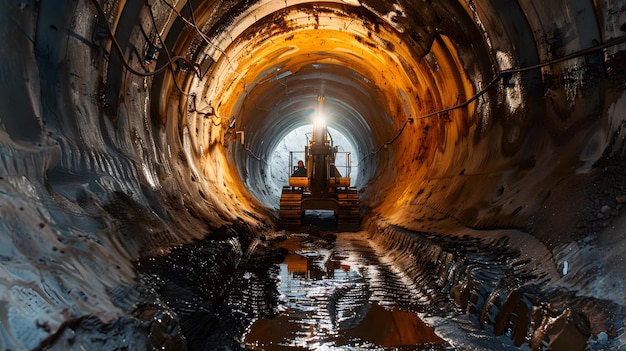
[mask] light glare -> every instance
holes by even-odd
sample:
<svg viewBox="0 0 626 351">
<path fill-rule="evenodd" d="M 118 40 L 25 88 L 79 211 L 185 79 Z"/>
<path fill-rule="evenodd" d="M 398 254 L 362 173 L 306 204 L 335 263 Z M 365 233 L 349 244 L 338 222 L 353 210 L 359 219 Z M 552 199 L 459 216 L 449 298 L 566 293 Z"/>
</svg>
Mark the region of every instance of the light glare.
<svg viewBox="0 0 626 351">
<path fill-rule="evenodd" d="M 317 125 L 325 125 L 326 123 L 326 116 L 322 113 L 320 113 L 318 112 L 314 114 L 314 123 Z"/>
</svg>

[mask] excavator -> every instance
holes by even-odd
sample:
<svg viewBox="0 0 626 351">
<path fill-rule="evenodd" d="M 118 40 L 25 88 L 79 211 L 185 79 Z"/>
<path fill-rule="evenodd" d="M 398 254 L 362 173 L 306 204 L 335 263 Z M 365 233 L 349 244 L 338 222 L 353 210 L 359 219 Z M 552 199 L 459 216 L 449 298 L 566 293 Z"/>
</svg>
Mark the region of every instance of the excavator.
<svg viewBox="0 0 626 351">
<path fill-rule="evenodd" d="M 289 185 L 283 187 L 280 202 L 280 222 L 282 227 L 286 229 L 292 229 L 300 227 L 306 210 L 332 210 L 337 223 L 337 227 L 341 230 L 358 230 L 360 222 L 360 205 L 358 192 L 356 188 L 350 186 L 350 154 L 346 152 L 346 176 L 341 175 L 335 163 L 338 152 L 338 147 L 334 146 L 326 124 L 323 118 L 317 118 L 314 124 L 312 136 L 308 146 L 304 147 L 306 167 L 292 168 L 293 152 L 290 152 L 290 168 L 293 172 L 289 178 Z M 321 94 L 318 98 L 318 116 L 324 116 L 324 107 L 325 97 Z"/>
</svg>

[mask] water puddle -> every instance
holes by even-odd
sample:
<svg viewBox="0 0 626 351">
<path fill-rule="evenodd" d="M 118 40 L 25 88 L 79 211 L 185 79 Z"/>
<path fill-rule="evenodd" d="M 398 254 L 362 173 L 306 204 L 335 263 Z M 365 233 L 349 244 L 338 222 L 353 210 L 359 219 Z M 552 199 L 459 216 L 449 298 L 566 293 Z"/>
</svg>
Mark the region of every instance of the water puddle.
<svg viewBox="0 0 626 351">
<path fill-rule="evenodd" d="M 279 313 L 276 317 L 258 319 L 250 327 L 243 341 L 248 350 L 291 350 L 295 349 L 312 350 L 382 349 L 405 350 L 445 350 L 445 342 L 422 322 L 415 311 L 407 307 L 412 305 L 411 294 L 380 260 L 372 249 L 353 233 L 340 233 L 333 245 L 321 245 L 302 235 L 291 236 L 277 245 L 289 251 L 279 268 L 278 279 Z"/>
</svg>

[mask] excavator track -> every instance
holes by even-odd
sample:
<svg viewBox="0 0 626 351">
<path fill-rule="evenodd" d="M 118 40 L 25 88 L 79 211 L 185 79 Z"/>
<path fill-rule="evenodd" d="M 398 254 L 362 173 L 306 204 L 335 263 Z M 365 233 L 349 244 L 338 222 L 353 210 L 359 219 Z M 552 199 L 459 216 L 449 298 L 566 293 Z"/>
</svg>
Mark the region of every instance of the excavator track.
<svg viewBox="0 0 626 351">
<path fill-rule="evenodd" d="M 281 226 L 286 229 L 295 228 L 301 226 L 302 211 L 301 213 L 302 195 L 302 191 L 298 190 L 293 190 L 289 187 L 283 187 L 283 188 L 280 200 L 280 218 Z"/>
<path fill-rule="evenodd" d="M 360 204 L 358 192 L 356 188 L 350 187 L 345 192 L 337 193 L 340 210 L 338 216 L 338 225 L 340 230 L 358 230 L 360 225 Z"/>
</svg>

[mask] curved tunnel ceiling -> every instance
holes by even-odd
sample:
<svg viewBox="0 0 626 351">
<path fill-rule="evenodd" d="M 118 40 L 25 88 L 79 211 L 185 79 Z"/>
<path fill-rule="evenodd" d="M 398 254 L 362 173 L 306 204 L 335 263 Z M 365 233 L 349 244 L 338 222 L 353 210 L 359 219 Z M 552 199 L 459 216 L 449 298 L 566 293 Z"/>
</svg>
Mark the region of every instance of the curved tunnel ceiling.
<svg viewBox="0 0 626 351">
<path fill-rule="evenodd" d="M 184 56 L 196 66 L 172 80 L 170 74 L 152 87 L 151 102 L 160 106 L 151 111 L 154 120 L 182 121 L 181 126 L 189 126 L 192 148 L 197 154 L 205 152 L 224 133 L 222 121 L 229 121 L 231 129 L 243 143 L 230 154 L 246 186 L 262 202 L 268 205 L 276 202 L 260 195 L 267 186 L 261 180 L 269 157 L 278 141 L 291 130 L 308 122 L 305 117 L 320 93 L 327 96 L 329 109 L 336 111 L 336 117 L 330 123 L 350 139 L 359 151 L 358 159 L 366 161 L 358 186 L 365 189 L 368 179 L 392 179 L 417 173 L 423 178 L 449 176 L 472 167 L 471 173 L 484 172 L 484 167 L 502 167 L 502 161 L 492 162 L 496 153 L 502 155 L 509 165 L 526 162 L 534 157 L 528 137 L 541 122 L 556 131 L 575 127 L 559 114 L 574 105 L 588 84 L 564 86 L 547 106 L 542 99 L 547 89 L 541 77 L 550 76 L 551 70 L 564 69 L 574 74 L 569 67 L 587 60 L 584 55 L 550 65 L 539 64 L 593 47 L 602 42 L 594 9 L 589 5 L 563 3 L 559 16 L 568 21 L 574 14 L 577 21 L 585 23 L 584 35 L 578 35 L 580 29 L 568 23 L 543 23 L 554 14 L 543 6 L 513 3 L 488 5 L 453 1 L 413 3 L 368 1 L 265 1 L 217 7 L 210 2 L 180 2 L 173 11 L 168 3 L 156 1 L 145 10 L 154 16 L 160 38 L 153 34 L 153 41 L 173 48 L 171 55 L 161 55 L 155 66 L 161 68 L 173 54 Z M 375 182 L 369 185 L 377 191 L 395 191 Z M 210 125 L 203 122 L 207 115 L 198 111 L 209 111 L 215 114 Z M 475 142 L 490 144 L 481 156 Z M 386 203 L 392 212 L 405 203 Z M 177 110 L 170 108 L 175 100 L 182 106 Z M 401 169 L 411 159 L 412 169 Z M 463 167 L 463 154 L 471 160 Z M 413 185 L 410 190 L 416 194 L 420 187 Z M 191 98 L 194 108 L 185 110 Z M 176 86 L 182 86 L 185 95 L 181 95 Z M 589 73 L 602 67 L 585 68 Z M 545 37 L 553 44 L 544 47 Z M 537 119 L 546 114 L 546 122 Z"/>
<path fill-rule="evenodd" d="M 265 164 L 253 160 L 266 160 L 278 141 L 295 127 L 308 123 L 305 116 L 315 103 L 317 95 L 326 95 L 328 111 L 335 111 L 335 117 L 328 122 L 349 138 L 359 151 L 358 158 L 370 157 L 393 139 L 409 120 L 455 105 L 472 95 L 495 74 L 489 60 L 465 59 L 461 56 L 490 58 L 482 36 L 469 17 L 468 9 L 456 3 L 448 5 L 427 5 L 418 11 L 412 6 L 407 6 L 408 12 L 400 5 L 380 5 L 372 7 L 354 2 L 321 2 L 301 1 L 289 2 L 263 1 L 217 17 L 214 8 L 210 16 L 195 7 L 193 18 L 209 18 L 209 22 L 198 27 L 206 30 L 219 23 L 223 26 L 212 32 L 213 38 L 198 35 L 189 22 L 176 40 L 169 37 L 165 41 L 190 43 L 194 53 L 189 59 L 196 62 L 199 68 L 209 66 L 204 76 L 188 76 L 185 92 L 196 96 L 196 110 L 203 110 L 197 105 L 210 106 L 218 117 L 235 119 L 234 127 L 245 136 L 245 154 L 235 155 L 242 174 L 258 180 Z M 197 150 L 204 149 L 209 142 L 205 129 L 192 134 Z M 161 105 L 176 100 L 178 92 L 169 85 L 163 85 L 173 96 L 159 92 Z M 377 175 L 377 156 L 360 177 L 365 181 Z M 475 106 L 463 112 L 459 116 L 463 125 Z M 436 19 L 438 26 L 416 26 Z M 457 46 L 446 34 L 455 35 L 462 45 Z M 205 117 L 197 113 L 186 116 L 189 120 Z M 435 122 L 433 127 L 444 130 L 449 127 Z M 252 186 L 265 187 L 261 182 L 251 182 Z M 472 70 L 471 79 L 467 75 L 468 68 Z M 170 120 L 176 117 L 164 112 Z M 191 11 L 192 5 L 181 9 Z"/>
<path fill-rule="evenodd" d="M 252 242 L 251 232 L 271 229 L 276 221 L 273 195 L 267 192 L 267 162 L 283 136 L 306 123 L 318 95 L 326 95 L 330 125 L 348 138 L 358 151 L 360 196 L 364 230 L 382 232 L 379 227 L 443 237 L 468 235 L 497 248 L 504 242 L 550 277 L 550 284 L 624 306 L 623 244 L 624 162 L 626 96 L 624 82 L 626 15 L 621 2 L 564 0 L 552 1 L 513 0 L 279 1 L 70 0 L 64 1 L 10 1 L 3 9 L 8 15 L 0 19 L 6 54 L 0 72 L 5 81 L 0 96 L 2 155 L 0 164 L 3 206 L 1 257 L 18 256 L 19 271 L 46 272 L 64 281 L 51 287 L 28 275 L 3 276 L 20 306 L 31 306 L 22 285 L 44 296 L 51 290 L 61 298 L 41 299 L 46 313 L 6 319 L 17 330 L 37 330 L 23 337 L 12 335 L 7 343 L 32 348 L 66 324 L 67 305 L 72 305 L 72 318 L 99 316 L 110 321 L 123 314 L 111 296 L 121 284 L 135 284 L 134 259 L 168 253 L 175 246 L 210 238 L 228 246 L 229 264 L 235 266 L 243 244 Z M 82 275 L 99 278 L 86 286 Z M 99 299 L 97 304 L 85 303 L 84 296 Z M 594 320 L 596 333 L 604 321 Z"/>
</svg>

